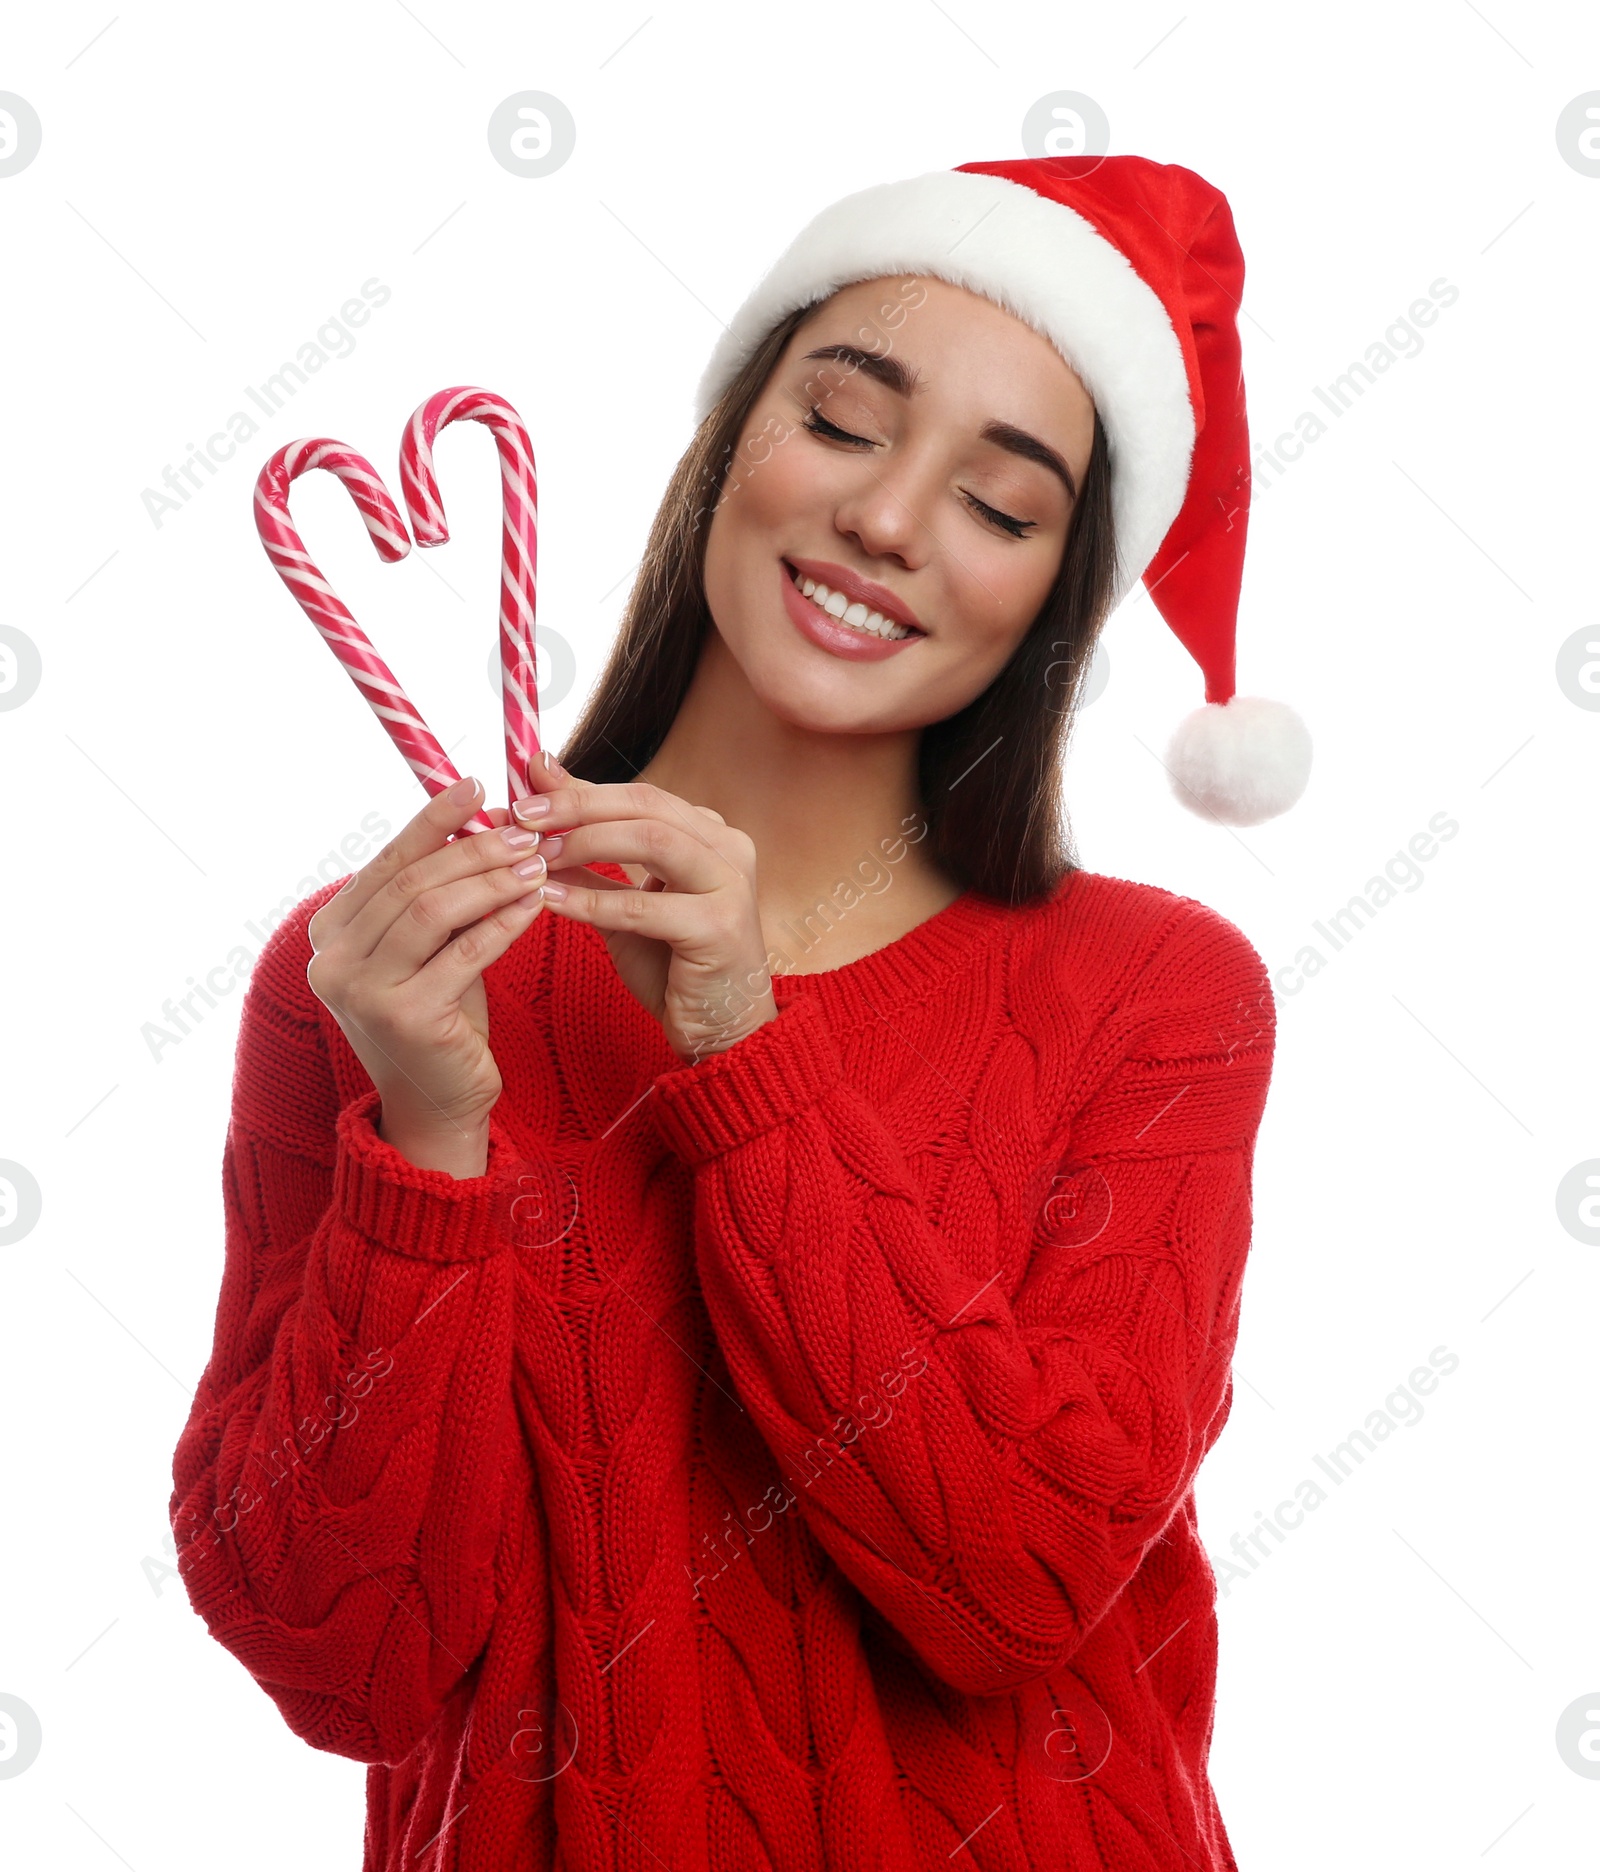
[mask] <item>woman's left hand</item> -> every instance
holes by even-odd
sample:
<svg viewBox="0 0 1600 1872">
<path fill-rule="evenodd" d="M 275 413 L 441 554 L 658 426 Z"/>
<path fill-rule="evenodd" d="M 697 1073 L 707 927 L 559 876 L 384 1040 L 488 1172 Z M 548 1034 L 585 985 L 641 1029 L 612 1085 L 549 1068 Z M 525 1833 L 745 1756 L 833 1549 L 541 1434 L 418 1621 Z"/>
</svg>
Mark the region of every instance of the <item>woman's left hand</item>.
<svg viewBox="0 0 1600 1872">
<path fill-rule="evenodd" d="M 669 1045 L 686 1061 L 721 1051 L 776 1016 L 755 892 L 756 853 L 753 841 L 719 817 L 649 783 L 599 784 L 578 780 L 553 763 L 553 772 L 532 776 L 541 812 L 516 814 L 519 822 L 538 832 L 549 867 L 544 897 L 550 912 L 600 929 L 622 981 L 641 1004 L 660 1020 Z M 586 868 L 599 862 L 640 867 L 648 874 L 642 887 L 630 887 Z"/>
</svg>

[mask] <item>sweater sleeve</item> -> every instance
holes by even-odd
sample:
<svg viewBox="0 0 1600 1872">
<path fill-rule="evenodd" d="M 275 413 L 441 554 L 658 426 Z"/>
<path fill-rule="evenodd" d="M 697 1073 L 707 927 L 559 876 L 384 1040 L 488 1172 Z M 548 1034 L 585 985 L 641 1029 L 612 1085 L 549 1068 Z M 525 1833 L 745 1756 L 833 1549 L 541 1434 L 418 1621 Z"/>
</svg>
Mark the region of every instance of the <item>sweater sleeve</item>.
<svg viewBox="0 0 1600 1872">
<path fill-rule="evenodd" d="M 170 1512 L 186 1592 L 213 1636 L 250 1670 L 295 1733 L 316 1747 L 370 1764 L 403 1759 L 481 1654 L 529 1518 L 514 1511 L 533 1491 L 512 1408 L 513 1257 L 507 1229 L 522 1164 L 493 1116 L 486 1173 L 465 1180 L 413 1165 L 377 1134 L 378 1091 L 341 1103 L 306 970 L 305 903 L 273 933 L 255 966 L 244 999 L 222 1168 L 226 1242 L 212 1349 L 174 1455 Z"/>
<path fill-rule="evenodd" d="M 697 1257 L 707 1304 L 734 1383 L 811 1529 L 851 1580 L 930 1671 L 967 1695 L 1005 1693 L 1064 1664 L 1106 1612 L 1180 1505 L 1229 1412 L 1239 1284 L 1250 1236 L 1252 1158 L 1272 1065 L 1276 1016 L 1262 959 L 1231 922 L 1185 898 L 1144 965 L 1084 1046 L 1074 1086 L 1027 1136 L 1029 1067 L 1019 1040 L 995 1048 L 965 1110 L 965 1135 L 916 1174 L 880 1115 L 852 1086 L 825 1020 L 806 997 L 720 1055 L 661 1075 L 655 1122 L 694 1170 Z"/>
</svg>

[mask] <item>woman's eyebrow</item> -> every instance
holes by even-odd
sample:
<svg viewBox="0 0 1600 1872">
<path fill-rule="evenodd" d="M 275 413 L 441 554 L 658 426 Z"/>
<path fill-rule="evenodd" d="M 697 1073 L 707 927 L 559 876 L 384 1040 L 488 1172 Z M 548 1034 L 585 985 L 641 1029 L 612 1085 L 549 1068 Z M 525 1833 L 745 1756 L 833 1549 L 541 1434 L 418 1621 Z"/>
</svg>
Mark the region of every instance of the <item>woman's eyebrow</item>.
<svg viewBox="0 0 1600 1872">
<path fill-rule="evenodd" d="M 919 373 L 893 353 L 874 353 L 849 343 L 837 343 L 806 352 L 804 358 L 839 362 L 864 371 L 902 397 L 910 397 L 919 386 Z"/>
<path fill-rule="evenodd" d="M 1047 468 L 1061 479 L 1074 502 L 1078 496 L 1075 480 L 1067 463 L 1058 451 L 1037 437 L 1008 423 L 991 419 L 980 432 L 980 437 L 1024 458 L 1034 461 Z"/>
<path fill-rule="evenodd" d="M 864 372 L 900 396 L 909 398 L 919 387 L 919 372 L 893 353 L 874 353 L 849 343 L 835 343 L 804 353 L 805 360 L 835 361 Z M 1058 476 L 1075 502 L 1078 497 L 1076 482 L 1068 464 L 1058 451 L 1041 439 L 1009 423 L 992 419 L 980 429 L 980 438 L 1028 460 L 1034 461 Z"/>
</svg>

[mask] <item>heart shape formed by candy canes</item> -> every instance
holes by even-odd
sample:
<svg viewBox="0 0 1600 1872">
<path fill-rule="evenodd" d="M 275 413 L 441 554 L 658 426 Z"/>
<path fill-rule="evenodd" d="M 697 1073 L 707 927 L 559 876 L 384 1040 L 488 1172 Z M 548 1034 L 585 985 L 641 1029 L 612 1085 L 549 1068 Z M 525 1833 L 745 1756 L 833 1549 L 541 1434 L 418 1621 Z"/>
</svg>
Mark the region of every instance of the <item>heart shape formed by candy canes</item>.
<svg viewBox="0 0 1600 1872">
<path fill-rule="evenodd" d="M 508 803 L 531 792 L 529 769 L 540 751 L 535 662 L 537 491 L 534 458 L 526 430 L 512 405 L 489 391 L 459 385 L 436 393 L 417 408 L 405 429 L 400 450 L 402 487 L 418 545 L 442 544 L 449 538 L 431 453 L 437 432 L 449 422 L 466 419 L 483 422 L 495 436 L 502 467 L 502 545 L 500 629 Z M 303 438 L 278 449 L 262 468 L 255 487 L 255 522 L 264 547 L 287 587 L 338 658 L 430 795 L 443 791 L 460 777 L 432 731 L 350 612 L 309 557 L 288 513 L 288 489 L 299 475 L 321 467 L 335 474 L 353 498 L 381 559 L 391 564 L 407 555 L 412 541 L 381 478 L 364 456 L 330 438 Z M 462 828 L 463 834 L 491 829 L 491 821 L 480 810 Z"/>
</svg>

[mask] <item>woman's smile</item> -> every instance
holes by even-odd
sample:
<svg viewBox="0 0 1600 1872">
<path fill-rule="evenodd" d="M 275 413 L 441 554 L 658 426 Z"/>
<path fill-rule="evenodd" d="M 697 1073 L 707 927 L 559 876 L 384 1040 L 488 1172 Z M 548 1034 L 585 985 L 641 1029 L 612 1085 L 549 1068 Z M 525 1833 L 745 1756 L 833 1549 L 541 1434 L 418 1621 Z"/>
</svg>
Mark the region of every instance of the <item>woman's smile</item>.
<svg viewBox="0 0 1600 1872">
<path fill-rule="evenodd" d="M 788 560 L 780 560 L 783 603 L 792 623 L 809 641 L 833 655 L 860 660 L 880 660 L 894 655 L 923 639 L 924 631 L 876 610 L 842 590 L 801 571 Z"/>
<path fill-rule="evenodd" d="M 926 635 L 926 626 L 922 618 L 895 592 L 873 579 L 835 562 L 788 555 L 785 560 L 802 591 L 836 616 L 843 615 L 846 622 L 865 626 L 880 635 L 898 636 L 902 630 Z M 846 610 L 827 602 L 830 593 L 840 593 Z M 827 589 L 819 595 L 812 587 L 821 585 Z"/>
</svg>

